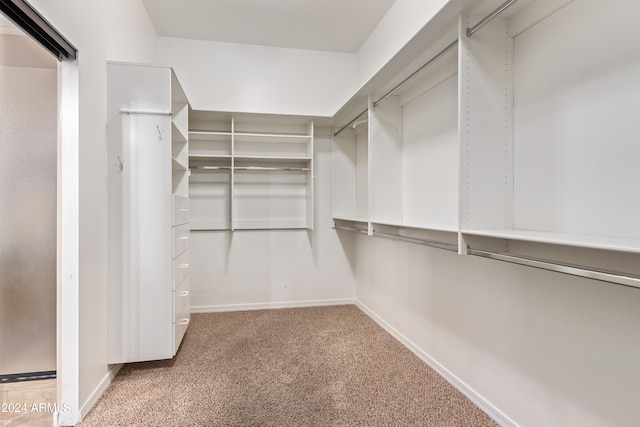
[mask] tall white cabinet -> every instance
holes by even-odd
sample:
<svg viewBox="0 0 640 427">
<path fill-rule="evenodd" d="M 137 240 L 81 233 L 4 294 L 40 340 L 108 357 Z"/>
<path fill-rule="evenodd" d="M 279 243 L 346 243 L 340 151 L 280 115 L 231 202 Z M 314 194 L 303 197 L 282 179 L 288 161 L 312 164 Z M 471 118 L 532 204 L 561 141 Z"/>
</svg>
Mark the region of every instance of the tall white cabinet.
<svg viewBox="0 0 640 427">
<path fill-rule="evenodd" d="M 188 152 L 188 101 L 174 73 L 171 68 L 115 63 L 109 63 L 107 67 L 108 89 L 108 231 L 109 235 L 108 308 L 108 363 L 120 363 L 171 358 L 176 353 L 190 320 L 189 287 L 189 245 Z"/>
</svg>

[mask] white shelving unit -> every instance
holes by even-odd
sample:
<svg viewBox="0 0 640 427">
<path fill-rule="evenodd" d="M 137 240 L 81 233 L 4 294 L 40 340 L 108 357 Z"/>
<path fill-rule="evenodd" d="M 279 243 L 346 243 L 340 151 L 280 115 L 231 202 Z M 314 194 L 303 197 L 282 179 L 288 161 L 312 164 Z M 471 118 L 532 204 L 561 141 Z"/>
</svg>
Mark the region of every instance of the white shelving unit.
<svg viewBox="0 0 640 427">
<path fill-rule="evenodd" d="M 639 181 L 640 173 L 634 162 L 640 155 L 634 124 L 640 90 L 640 81 L 634 71 L 640 63 L 640 50 L 636 42 L 640 33 L 633 25 L 631 11 L 640 9 L 637 2 L 625 0 L 613 7 L 602 2 L 587 0 L 576 2 L 533 2 L 502 18 L 495 19 L 470 38 L 461 33 L 463 55 L 461 66 L 469 78 L 461 116 L 470 133 L 461 141 L 466 178 L 462 187 L 461 226 L 463 237 L 481 236 L 600 249 L 640 252 L 640 199 L 629 191 L 631 183 Z M 616 22 L 615 29 L 605 22 Z"/>
<path fill-rule="evenodd" d="M 189 247 L 190 243 L 188 184 L 188 102 L 173 71 L 169 68 L 117 63 L 109 63 L 107 67 L 108 89 L 108 155 L 109 161 L 108 202 L 109 263 L 108 280 L 108 363 L 123 363 L 172 358 L 177 351 L 190 321 Z"/>
<path fill-rule="evenodd" d="M 640 106 L 640 81 L 636 71 L 640 66 L 639 31 L 633 22 L 634 12 L 640 12 L 640 3 L 624 0 L 615 6 L 595 0 L 523 0 L 498 7 L 495 15 L 479 6 L 472 17 L 463 13 L 449 32 L 440 24 L 439 33 L 448 35 L 434 42 L 428 30 L 418 34 L 388 65 L 365 86 L 369 100 L 365 106 L 361 92 L 341 112 L 340 126 L 366 106 L 366 124 L 360 128 L 346 127 L 333 137 L 333 215 L 336 228 L 384 236 L 407 237 L 406 241 L 445 243 L 446 249 L 456 239 L 459 254 L 472 254 L 559 271 L 584 271 L 584 277 L 595 277 L 640 287 L 638 262 L 617 262 L 602 253 L 624 253 L 624 259 L 640 252 L 640 198 L 632 188 L 640 179 L 640 151 L 634 126 Z M 422 50 L 437 54 L 422 64 L 414 59 Z M 627 279 L 591 273 L 597 270 L 620 271 Z M 528 256 L 543 258 L 542 263 L 526 261 Z M 569 263 L 579 266 L 578 270 L 563 268 Z M 421 39 L 430 43 L 427 47 L 417 44 Z"/>
<path fill-rule="evenodd" d="M 426 72 L 375 106 L 371 96 L 369 102 L 367 123 L 360 132 L 347 128 L 334 138 L 333 151 L 334 195 L 333 218 L 340 224 L 368 229 L 370 235 L 377 225 L 450 232 L 457 233 L 458 188 L 458 125 L 457 58 L 453 51 L 436 66 Z"/>
<path fill-rule="evenodd" d="M 194 215 L 191 229 L 204 230 L 274 229 L 313 229 L 313 121 L 278 117 L 272 117 L 199 111 L 193 113 L 190 128 L 191 149 L 189 156 L 191 175 L 191 194 Z"/>
</svg>

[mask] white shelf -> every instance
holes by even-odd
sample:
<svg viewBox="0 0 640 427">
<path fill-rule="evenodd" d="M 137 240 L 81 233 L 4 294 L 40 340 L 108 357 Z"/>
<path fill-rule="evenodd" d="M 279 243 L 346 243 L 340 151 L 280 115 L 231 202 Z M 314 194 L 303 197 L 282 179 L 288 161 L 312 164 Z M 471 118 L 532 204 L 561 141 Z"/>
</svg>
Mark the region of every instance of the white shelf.
<svg viewBox="0 0 640 427">
<path fill-rule="evenodd" d="M 246 166 L 244 167 L 241 166 L 232 168 L 236 171 L 270 171 L 293 172 L 307 172 L 311 171 L 311 168 L 289 167 L 276 167 L 254 166 Z"/>
<path fill-rule="evenodd" d="M 533 242 L 549 244 L 573 246 L 585 248 L 627 252 L 636 253 L 640 253 L 640 239 L 636 239 L 602 236 L 584 235 L 528 230 L 512 229 L 514 230 L 496 230 L 486 229 L 484 230 L 462 230 L 462 234 L 473 236 L 479 236 L 495 238 Z"/>
<path fill-rule="evenodd" d="M 334 214 L 333 219 L 335 221 L 342 221 L 355 222 L 368 223 L 368 219 L 363 217 L 359 217 L 341 216 L 335 216 Z"/>
<path fill-rule="evenodd" d="M 202 154 L 190 153 L 189 156 L 190 159 L 212 160 L 216 160 L 231 159 L 232 157 L 231 155 L 209 154 Z"/>
<path fill-rule="evenodd" d="M 227 131 L 189 131 L 188 134 L 190 140 L 200 140 L 205 141 L 214 139 L 217 140 L 222 139 L 217 137 L 231 137 L 232 133 Z"/>
<path fill-rule="evenodd" d="M 234 220 L 234 230 L 256 230 L 279 229 L 305 229 L 309 227 L 305 219 L 292 218 L 288 219 L 276 219 L 271 218 L 264 220 Z"/>
<path fill-rule="evenodd" d="M 307 143 L 312 139 L 312 135 L 297 134 L 275 133 L 243 132 L 219 131 L 192 130 L 188 132 L 189 139 L 194 140 L 204 140 L 202 141 L 212 140 L 229 139 L 233 136 L 238 140 L 250 142 L 263 142 L 270 143 L 274 142 L 299 143 Z"/>
<path fill-rule="evenodd" d="M 245 161 L 266 162 L 270 163 L 287 162 L 303 162 L 310 161 L 313 159 L 310 157 L 300 157 L 266 156 L 262 156 L 240 155 L 235 155 L 233 159 L 240 161 Z"/>
<path fill-rule="evenodd" d="M 186 165 L 179 160 L 174 157 L 172 157 L 172 169 L 175 171 L 185 171 L 188 169 L 187 165 Z"/>
<path fill-rule="evenodd" d="M 258 142 L 278 142 L 301 143 L 306 143 L 310 141 L 312 137 L 311 135 L 297 134 L 275 133 L 246 132 L 234 132 L 233 134 L 235 138 L 243 141 Z"/>
<path fill-rule="evenodd" d="M 456 226 L 445 224 L 427 224 L 407 223 L 392 221 L 381 221 L 371 220 L 372 224 L 376 224 L 384 226 L 388 226 L 404 228 L 409 228 L 418 230 L 433 231 L 445 232 L 452 233 L 458 233 L 458 227 Z"/>
<path fill-rule="evenodd" d="M 313 229 L 313 122 L 302 125 L 299 119 L 254 115 L 233 116 L 228 113 L 194 112 L 194 125 L 199 129 L 189 132 L 191 140 L 189 157 L 193 171 L 194 200 L 197 192 L 198 201 L 194 203 L 194 228 L 202 230 L 234 229 Z M 265 132 L 254 132 L 261 126 Z"/>
</svg>

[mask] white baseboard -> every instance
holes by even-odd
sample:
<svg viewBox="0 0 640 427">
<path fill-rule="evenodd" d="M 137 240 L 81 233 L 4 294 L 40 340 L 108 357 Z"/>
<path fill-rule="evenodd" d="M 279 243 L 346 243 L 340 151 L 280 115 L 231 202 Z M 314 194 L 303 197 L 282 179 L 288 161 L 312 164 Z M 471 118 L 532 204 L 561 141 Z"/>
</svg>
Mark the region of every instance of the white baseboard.
<svg viewBox="0 0 640 427">
<path fill-rule="evenodd" d="M 191 313 L 207 313 L 222 312 L 241 311 L 260 310 L 271 309 L 294 308 L 339 305 L 347 305 L 354 304 L 355 300 L 351 298 L 346 298 L 342 299 L 318 300 L 293 301 L 283 302 L 254 303 L 244 304 L 207 305 L 209 306 L 191 306 Z"/>
<path fill-rule="evenodd" d="M 497 423 L 502 426 L 507 427 L 515 427 L 519 425 L 488 401 L 472 388 L 451 372 L 387 322 L 380 317 L 368 307 L 356 299 L 354 304 L 375 321 L 383 328 L 404 345 L 457 389 L 461 392 Z"/>
<path fill-rule="evenodd" d="M 116 365 L 110 365 L 111 369 L 100 382 L 93 391 L 81 407 L 79 411 L 79 416 L 80 422 L 87 415 L 112 382 L 113 379 L 119 371 L 123 365 L 121 363 Z"/>
</svg>

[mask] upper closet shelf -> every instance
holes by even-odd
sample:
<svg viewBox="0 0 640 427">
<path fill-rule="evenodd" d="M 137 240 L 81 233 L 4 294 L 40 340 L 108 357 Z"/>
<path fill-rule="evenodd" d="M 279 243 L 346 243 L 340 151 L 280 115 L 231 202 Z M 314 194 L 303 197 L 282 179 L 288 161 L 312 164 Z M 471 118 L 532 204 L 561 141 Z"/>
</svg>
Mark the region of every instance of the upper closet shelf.
<svg viewBox="0 0 640 427">
<path fill-rule="evenodd" d="M 370 224 L 367 218 L 358 217 L 340 216 L 333 215 L 334 228 L 338 230 L 343 230 L 356 232 L 366 234 L 371 234 L 372 229 Z"/>
<path fill-rule="evenodd" d="M 261 142 L 261 141 L 268 142 L 274 142 L 275 139 L 278 142 L 290 142 L 294 143 L 299 142 L 309 142 L 312 135 L 300 134 L 272 133 L 243 132 L 236 132 L 232 134 L 237 138 L 240 138 L 244 141 Z"/>
<path fill-rule="evenodd" d="M 188 131 L 189 139 L 192 140 L 203 140 L 203 141 L 215 139 L 220 139 L 216 137 L 229 137 L 233 134 L 228 131 Z"/>
<path fill-rule="evenodd" d="M 263 156 L 241 155 L 235 155 L 233 159 L 240 161 L 255 161 L 271 163 L 280 162 L 302 162 L 309 161 L 313 158 L 306 156 L 301 157 L 285 156 Z"/>
<path fill-rule="evenodd" d="M 230 159 L 232 156 L 228 154 L 198 154 L 190 153 L 189 156 L 190 159 L 202 160 L 223 159 Z"/>
<path fill-rule="evenodd" d="M 615 251 L 621 251 L 635 253 L 640 253 L 640 239 L 625 238 L 602 236 L 561 233 L 516 229 L 499 229 L 495 230 L 462 230 L 462 234 L 473 236 L 480 236 L 504 239 L 561 245 L 565 245 L 579 247 Z"/>
<path fill-rule="evenodd" d="M 403 228 L 407 228 L 430 231 L 440 231 L 454 233 L 458 232 L 457 226 L 445 224 L 429 224 L 407 223 L 392 221 L 380 221 L 372 220 L 372 224 L 375 225 L 389 226 Z"/>
</svg>

